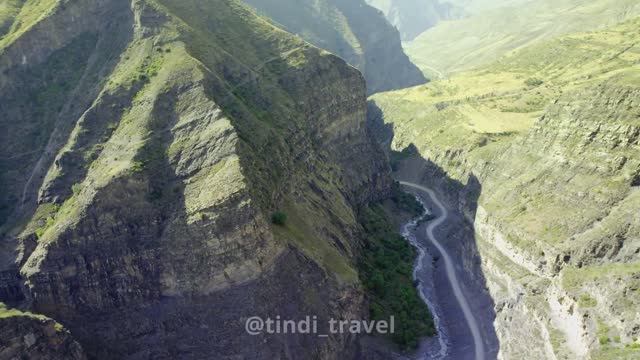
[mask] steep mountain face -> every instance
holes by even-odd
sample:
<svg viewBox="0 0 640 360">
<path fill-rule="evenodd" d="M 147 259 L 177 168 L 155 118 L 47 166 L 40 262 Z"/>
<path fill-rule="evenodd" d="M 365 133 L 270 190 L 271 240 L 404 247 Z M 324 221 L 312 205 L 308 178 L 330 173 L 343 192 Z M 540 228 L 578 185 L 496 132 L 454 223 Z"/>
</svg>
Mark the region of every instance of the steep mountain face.
<svg viewBox="0 0 640 360">
<path fill-rule="evenodd" d="M 366 0 L 370 5 L 375 7 L 382 11 L 392 25 L 394 25 L 399 31 L 403 41 L 410 41 L 414 39 L 419 35 L 439 22 L 443 20 L 456 19 L 462 17 L 465 13 L 463 9 L 449 1 L 435 0 Z"/>
<path fill-rule="evenodd" d="M 470 1 L 461 5 L 470 15 L 456 20 L 442 22 L 423 33 L 410 43 L 405 44 L 406 52 L 414 63 L 428 76 L 434 78 L 449 74 L 472 69 L 477 66 L 490 64 L 511 51 L 524 48 L 542 41 L 571 33 L 601 29 L 634 17 L 640 14 L 640 3 L 635 0 L 598 0 L 594 1 L 572 0 L 515 0 L 511 1 Z"/>
<path fill-rule="evenodd" d="M 361 0 L 323 0 L 319 1 L 307 0 L 244 0 L 257 9 L 259 13 L 271 18 L 279 25 L 317 46 L 336 54 L 361 71 L 367 82 L 367 89 L 369 94 L 423 84 L 426 80 L 420 71 L 407 57 L 402 48 L 398 31 L 392 27 L 381 13 Z"/>
<path fill-rule="evenodd" d="M 44 1 L 28 0 L 2 9 L 0 50 L 1 178 L 0 300 L 50 317 L 66 326 L 91 358 L 175 358 L 286 357 L 296 358 L 310 354 L 324 358 L 347 358 L 356 352 L 355 339 L 333 334 L 329 339 L 289 336 L 248 336 L 244 329 L 244 318 L 280 315 L 294 320 L 315 313 L 322 319 L 366 317 L 362 292 L 353 263 L 359 247 L 355 208 L 388 192 L 390 182 L 383 157 L 365 131 L 365 83 L 360 73 L 337 57 L 313 47 L 267 23 L 235 0 L 170 0 Z M 289 214 L 287 227 L 270 224 L 270 216 L 277 210 Z"/>
<path fill-rule="evenodd" d="M 548 359 L 634 359 L 640 357 L 638 308 L 640 272 L 640 119 L 640 47 L 640 20 L 636 19 L 606 30 L 572 35 L 524 49 L 491 65 L 425 86 L 372 97 L 372 105 L 380 108 L 385 121 L 392 124 L 394 133 L 392 147 L 398 151 L 414 143 L 422 157 L 433 164 L 413 173 L 426 183 L 439 188 L 452 207 L 459 207 L 474 225 L 483 271 L 496 306 L 496 331 L 500 340 L 500 354 L 505 359 L 533 358 Z M 459 191 L 432 176 L 436 171 L 465 186 Z M 480 198 L 471 210 L 466 196 L 471 187 L 480 191 Z M 410 169 L 400 167 L 400 175 L 407 175 Z"/>
</svg>

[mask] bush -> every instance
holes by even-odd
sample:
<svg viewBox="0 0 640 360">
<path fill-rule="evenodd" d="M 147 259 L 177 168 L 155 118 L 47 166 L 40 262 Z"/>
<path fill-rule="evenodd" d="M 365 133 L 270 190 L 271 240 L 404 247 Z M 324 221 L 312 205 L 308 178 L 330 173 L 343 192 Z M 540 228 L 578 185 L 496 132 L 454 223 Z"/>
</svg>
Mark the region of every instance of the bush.
<svg viewBox="0 0 640 360">
<path fill-rule="evenodd" d="M 281 226 L 284 226 L 286 222 L 287 218 L 287 215 L 284 213 L 279 211 L 274 213 L 273 212 L 271 220 L 273 224 Z"/>
<path fill-rule="evenodd" d="M 526 80 L 525 79 L 525 84 L 530 87 L 536 87 L 541 85 L 545 82 L 543 80 L 536 78 L 530 78 Z"/>
<path fill-rule="evenodd" d="M 392 186 L 392 190 L 391 199 L 398 208 L 399 209 L 408 213 L 412 216 L 415 217 L 422 215 L 425 211 L 423 205 L 412 195 L 403 191 L 398 182 L 394 182 Z"/>
</svg>

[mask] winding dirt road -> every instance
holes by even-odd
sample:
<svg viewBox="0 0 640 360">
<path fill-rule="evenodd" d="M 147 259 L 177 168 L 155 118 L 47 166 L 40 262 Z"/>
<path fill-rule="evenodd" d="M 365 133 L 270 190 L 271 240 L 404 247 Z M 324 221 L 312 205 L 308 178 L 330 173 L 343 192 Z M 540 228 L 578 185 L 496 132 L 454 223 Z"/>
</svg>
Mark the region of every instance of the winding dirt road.
<svg viewBox="0 0 640 360">
<path fill-rule="evenodd" d="M 417 184 L 400 181 L 402 185 L 416 189 L 427 194 L 438 209 L 438 217 L 429 224 L 426 230 L 427 236 L 429 240 L 440 253 L 445 265 L 446 274 L 454 295 L 463 313 L 465 320 L 473 338 L 475 357 L 476 360 L 485 360 L 485 354 L 484 343 L 481 335 L 480 328 L 468 302 L 464 295 L 451 257 L 446 250 L 435 237 L 434 233 L 435 229 L 446 221 L 448 217 L 448 211 L 438 198 L 433 190 Z"/>
</svg>

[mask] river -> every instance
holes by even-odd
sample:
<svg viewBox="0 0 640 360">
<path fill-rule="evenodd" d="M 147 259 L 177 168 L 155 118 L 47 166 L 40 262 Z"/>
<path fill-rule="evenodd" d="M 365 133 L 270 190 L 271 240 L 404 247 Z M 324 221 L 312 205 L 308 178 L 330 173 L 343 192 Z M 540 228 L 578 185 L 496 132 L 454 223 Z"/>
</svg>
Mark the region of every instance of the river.
<svg viewBox="0 0 640 360">
<path fill-rule="evenodd" d="M 498 345 L 493 326 L 493 304 L 483 284 L 473 281 L 475 277 L 465 272 L 461 263 L 465 255 L 447 235 L 461 225 L 464 220 L 454 211 L 449 211 L 432 189 L 414 183 L 400 182 L 407 190 L 414 194 L 427 210 L 423 216 L 404 225 L 402 234 L 416 247 L 418 254 L 414 268 L 414 277 L 418 282 L 418 289 L 421 297 L 430 308 L 438 333 L 437 337 L 425 340 L 412 358 L 419 359 L 464 360 L 488 360 L 497 358 Z M 428 221 L 422 221 L 429 215 L 434 218 Z M 465 241 L 473 241 L 473 236 L 468 236 Z"/>
</svg>

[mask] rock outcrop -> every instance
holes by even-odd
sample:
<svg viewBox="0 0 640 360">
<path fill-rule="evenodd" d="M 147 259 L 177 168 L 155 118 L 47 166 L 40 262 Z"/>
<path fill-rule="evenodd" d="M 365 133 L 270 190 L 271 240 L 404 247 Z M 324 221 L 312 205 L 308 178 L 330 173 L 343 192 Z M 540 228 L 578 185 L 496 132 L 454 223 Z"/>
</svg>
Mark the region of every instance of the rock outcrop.
<svg viewBox="0 0 640 360">
<path fill-rule="evenodd" d="M 85 360 L 86 356 L 81 347 L 64 327 L 58 323 L 43 316 L 39 316 L 14 310 L 8 310 L 0 302 L 0 359 L 32 359 L 55 360 Z"/>
<path fill-rule="evenodd" d="M 244 330 L 244 319 L 253 316 L 279 316 L 294 319 L 316 314 L 321 320 L 366 316 L 363 295 L 353 263 L 359 247 L 355 208 L 386 194 L 390 185 L 385 158 L 369 138 L 365 127 L 366 93 L 363 75 L 338 58 L 276 28 L 235 0 L 77 0 L 61 2 L 26 2 L 12 17 L 0 44 L 0 83 L 2 139 L 2 242 L 0 248 L 0 299 L 54 319 L 68 327 L 90 358 L 299 358 L 304 354 L 328 359 L 352 357 L 358 349 L 354 337 L 250 336 Z M 281 210 L 289 216 L 285 226 L 271 225 L 271 214 Z"/>
</svg>

